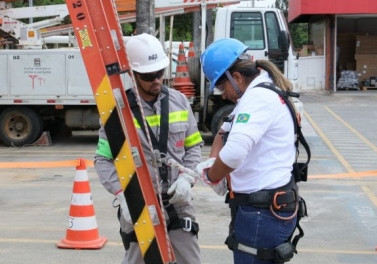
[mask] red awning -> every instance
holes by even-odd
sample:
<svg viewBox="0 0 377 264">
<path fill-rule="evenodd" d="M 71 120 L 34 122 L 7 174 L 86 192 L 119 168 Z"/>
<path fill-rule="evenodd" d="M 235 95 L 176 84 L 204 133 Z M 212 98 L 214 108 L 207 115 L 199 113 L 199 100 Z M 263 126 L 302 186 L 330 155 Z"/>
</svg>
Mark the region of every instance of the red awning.
<svg viewBox="0 0 377 264">
<path fill-rule="evenodd" d="M 293 22 L 298 21 L 300 17 L 304 17 L 308 15 L 338 14 L 377 14 L 377 0 L 289 0 L 288 22 Z"/>
</svg>

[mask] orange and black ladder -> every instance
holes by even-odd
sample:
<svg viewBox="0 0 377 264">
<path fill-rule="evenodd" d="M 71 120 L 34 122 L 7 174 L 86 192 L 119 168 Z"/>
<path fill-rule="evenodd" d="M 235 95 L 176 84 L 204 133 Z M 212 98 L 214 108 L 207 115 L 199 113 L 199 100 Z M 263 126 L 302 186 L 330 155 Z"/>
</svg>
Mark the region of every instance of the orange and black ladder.
<svg viewBox="0 0 377 264">
<path fill-rule="evenodd" d="M 101 121 L 104 127 L 113 157 L 115 166 L 129 209 L 140 249 L 146 264 L 159 264 L 176 263 L 174 253 L 167 233 L 166 224 L 151 179 L 134 122 L 122 81 L 121 73 L 128 75 L 133 80 L 130 71 L 115 4 L 113 0 L 66 0 L 67 5 L 74 28 L 74 30 L 92 88 Z M 151 219 L 150 210 L 155 211 L 158 217 L 158 221 Z"/>
</svg>

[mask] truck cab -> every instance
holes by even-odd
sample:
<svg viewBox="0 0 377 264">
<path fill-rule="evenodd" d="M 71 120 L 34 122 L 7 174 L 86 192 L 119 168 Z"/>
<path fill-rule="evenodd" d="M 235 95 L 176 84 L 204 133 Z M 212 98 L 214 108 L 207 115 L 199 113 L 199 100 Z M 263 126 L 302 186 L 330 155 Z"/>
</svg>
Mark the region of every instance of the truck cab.
<svg viewBox="0 0 377 264">
<path fill-rule="evenodd" d="M 250 1 L 243 1 L 238 4 L 217 8 L 214 33 L 214 39 L 229 38 L 236 38 L 251 48 L 249 51 L 254 60 L 261 59 L 269 60 L 275 63 L 288 79 L 290 79 L 295 90 L 297 86 L 297 58 L 293 53 L 290 38 L 286 21 L 280 9 L 271 8 L 257 8 L 251 7 Z M 232 103 L 222 99 L 220 94 L 216 88 L 212 94 L 207 95 L 205 117 L 205 123 L 211 130 L 214 135 L 218 130 L 224 117 L 230 114 L 234 107 Z"/>
</svg>

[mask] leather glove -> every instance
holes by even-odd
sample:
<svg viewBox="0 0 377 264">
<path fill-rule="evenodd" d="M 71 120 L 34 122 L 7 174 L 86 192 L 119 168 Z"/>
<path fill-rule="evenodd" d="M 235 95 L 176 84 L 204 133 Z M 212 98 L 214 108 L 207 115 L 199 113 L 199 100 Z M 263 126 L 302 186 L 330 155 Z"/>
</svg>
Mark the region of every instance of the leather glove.
<svg viewBox="0 0 377 264">
<path fill-rule="evenodd" d="M 196 181 L 194 177 L 188 174 L 184 173 L 180 173 L 178 176 L 177 180 L 171 185 L 167 192 L 168 195 L 174 195 L 170 198 L 169 202 L 170 204 L 185 203 L 186 203 L 192 200 L 191 187 Z"/>
<path fill-rule="evenodd" d="M 208 171 L 210 167 L 214 164 L 216 158 L 212 157 L 203 162 L 199 163 L 196 168 L 198 172 L 201 176 L 202 180 L 214 190 L 218 195 L 222 196 L 226 194 L 228 190 L 226 178 L 224 178 L 218 182 L 211 182 L 208 178 Z"/>
</svg>

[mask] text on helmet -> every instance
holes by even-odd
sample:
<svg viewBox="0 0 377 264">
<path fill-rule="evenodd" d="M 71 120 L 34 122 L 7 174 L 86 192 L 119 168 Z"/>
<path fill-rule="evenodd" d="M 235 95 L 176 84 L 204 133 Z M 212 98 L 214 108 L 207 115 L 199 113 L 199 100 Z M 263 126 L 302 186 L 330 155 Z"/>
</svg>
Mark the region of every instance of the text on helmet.
<svg viewBox="0 0 377 264">
<path fill-rule="evenodd" d="M 157 54 L 153 54 L 153 55 L 148 56 L 148 60 L 157 60 L 158 56 Z"/>
</svg>

